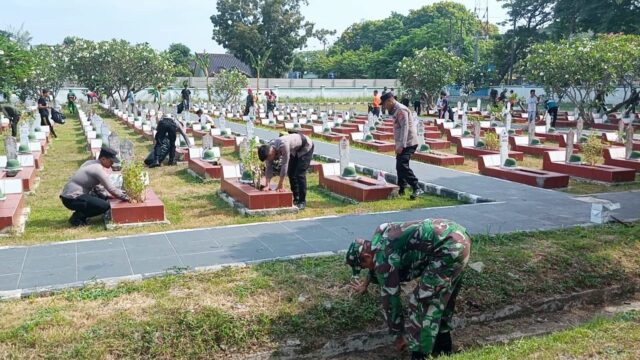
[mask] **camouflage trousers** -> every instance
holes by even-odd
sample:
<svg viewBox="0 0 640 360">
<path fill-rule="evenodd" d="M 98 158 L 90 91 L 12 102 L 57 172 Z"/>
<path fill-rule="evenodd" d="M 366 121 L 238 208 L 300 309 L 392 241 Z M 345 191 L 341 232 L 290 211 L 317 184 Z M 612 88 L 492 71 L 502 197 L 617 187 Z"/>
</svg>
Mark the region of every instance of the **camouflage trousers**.
<svg viewBox="0 0 640 360">
<path fill-rule="evenodd" d="M 468 260 L 468 256 L 453 257 L 447 253 L 434 256 L 434 260 L 424 271 L 414 291 L 410 294 L 408 307 L 409 313 L 409 320 L 407 328 L 407 340 L 411 351 L 426 354 L 431 354 L 434 345 L 435 339 L 439 333 L 446 333 L 452 330 L 452 319 L 455 305 L 455 301 L 462 284 L 463 270 Z M 470 240 L 467 234 L 463 243 L 457 242 L 461 246 L 470 246 Z"/>
</svg>

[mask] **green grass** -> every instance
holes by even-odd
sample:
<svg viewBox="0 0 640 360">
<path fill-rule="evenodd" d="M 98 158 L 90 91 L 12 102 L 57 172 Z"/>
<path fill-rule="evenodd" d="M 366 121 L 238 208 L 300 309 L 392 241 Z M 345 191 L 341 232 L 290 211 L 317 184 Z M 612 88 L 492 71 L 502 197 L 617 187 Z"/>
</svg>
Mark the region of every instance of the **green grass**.
<svg viewBox="0 0 640 360">
<path fill-rule="evenodd" d="M 325 257 L 263 263 L 243 268 L 225 269 L 215 272 L 173 274 L 141 281 L 123 283 L 112 288 L 96 285 L 52 295 L 0 303 L 0 358 L 44 357 L 51 358 L 215 358 L 258 351 L 273 350 L 288 339 L 299 339 L 305 349 L 316 349 L 330 339 L 385 326 L 378 309 L 377 288 L 373 285 L 366 296 L 353 296 L 347 285 L 351 274 L 342 256 Z M 473 236 L 471 262 L 483 262 L 486 266 L 481 274 L 468 269 L 456 309 L 461 316 L 499 308 L 509 304 L 532 303 L 543 298 L 614 285 L 623 285 L 637 280 L 640 275 L 640 222 L 633 227 L 615 225 L 496 236 Z M 528 350 L 558 342 L 545 339 L 541 344 L 520 345 L 516 343 L 477 355 L 491 358 L 503 350 L 515 359 Z M 551 349 L 544 358 L 552 358 L 555 350 Z M 557 346 L 558 353 L 565 354 L 563 348 Z"/>
<path fill-rule="evenodd" d="M 319 185 L 318 174 L 308 174 L 308 190 L 307 209 L 295 215 L 291 214 L 267 217 L 242 217 L 215 194 L 219 187 L 219 182 L 210 182 L 204 183 L 188 174 L 186 164 L 149 169 L 151 187 L 164 203 L 168 225 L 152 225 L 144 227 L 105 230 L 101 217 L 90 219 L 90 226 L 79 228 L 71 228 L 67 221 L 71 213 L 61 203 L 58 196 L 67 180 L 89 156 L 81 126 L 76 116 L 69 116 L 66 125 L 55 127 L 60 138 L 53 140 L 44 159 L 45 169 L 39 173 L 42 181 L 35 194 L 27 197 L 27 205 L 32 209 L 23 235 L 6 237 L 0 240 L 0 245 L 24 245 L 78 239 L 102 237 L 111 237 L 131 234 L 268 221 L 278 221 L 341 214 L 361 214 L 384 211 L 457 205 L 458 201 L 443 197 L 426 195 L 413 202 L 406 197 L 369 203 L 345 204 L 331 196 Z M 102 111 L 102 117 L 110 127 L 111 131 L 119 135 L 121 140 L 128 139 L 134 144 L 135 160 L 142 162 L 152 147 L 152 143 L 137 134 L 131 129 Z M 223 149 L 223 157 L 239 162 L 238 156 L 230 149 Z"/>
<path fill-rule="evenodd" d="M 556 359 L 638 359 L 640 355 L 640 312 L 627 312 L 611 318 L 598 318 L 587 324 L 541 337 L 518 340 L 505 345 L 494 345 L 463 352 L 446 358 L 458 360 L 475 360 L 512 359 L 516 360 L 527 359 L 551 360 Z"/>
<path fill-rule="evenodd" d="M 584 181 L 573 179 L 570 180 L 569 184 L 569 188 L 564 190 L 570 194 L 581 195 L 610 192 L 619 192 L 636 190 L 640 190 L 640 175 L 636 175 L 636 179 L 635 182 L 615 184 L 610 184 L 591 182 Z"/>
</svg>

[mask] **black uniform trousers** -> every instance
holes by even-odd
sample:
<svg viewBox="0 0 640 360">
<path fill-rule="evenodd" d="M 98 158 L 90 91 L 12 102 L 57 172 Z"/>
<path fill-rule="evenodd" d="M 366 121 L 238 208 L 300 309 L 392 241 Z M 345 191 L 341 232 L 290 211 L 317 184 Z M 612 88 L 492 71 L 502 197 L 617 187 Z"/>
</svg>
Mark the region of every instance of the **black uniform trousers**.
<svg viewBox="0 0 640 360">
<path fill-rule="evenodd" d="M 310 165 L 312 159 L 315 145 L 313 145 L 309 151 L 299 156 L 290 156 L 287 172 L 289 180 L 292 193 L 293 193 L 294 203 L 305 203 L 307 190 L 306 173 Z"/>
<path fill-rule="evenodd" d="M 103 214 L 110 209 L 110 204 L 108 201 L 93 195 L 84 194 L 74 198 L 68 198 L 60 196 L 62 203 L 67 209 L 75 211 L 72 217 L 79 220 L 84 221 L 88 218 Z"/>
<path fill-rule="evenodd" d="M 404 147 L 402 153 L 396 156 L 397 185 L 401 188 L 405 187 L 408 185 L 415 190 L 418 185 L 418 180 L 409 165 L 412 156 L 417 149 L 417 145 L 414 146 Z"/>
</svg>

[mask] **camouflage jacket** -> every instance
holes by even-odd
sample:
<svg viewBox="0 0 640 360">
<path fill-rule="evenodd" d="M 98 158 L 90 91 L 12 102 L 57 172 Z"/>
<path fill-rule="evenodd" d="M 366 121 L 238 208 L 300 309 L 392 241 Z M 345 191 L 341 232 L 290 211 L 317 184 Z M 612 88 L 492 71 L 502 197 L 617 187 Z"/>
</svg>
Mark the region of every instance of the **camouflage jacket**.
<svg viewBox="0 0 640 360">
<path fill-rule="evenodd" d="M 436 219 L 426 219 L 421 221 L 390 223 L 381 224 L 377 229 L 373 237 L 371 246 L 374 254 L 375 269 L 369 272 L 369 280 L 380 285 L 382 305 L 390 331 L 395 334 L 403 332 L 404 326 L 402 305 L 400 299 L 401 283 L 421 277 L 427 268 L 431 270 L 455 265 L 460 266 L 460 262 L 466 263 L 469 253 L 469 238 L 465 228 L 450 220 Z"/>
</svg>

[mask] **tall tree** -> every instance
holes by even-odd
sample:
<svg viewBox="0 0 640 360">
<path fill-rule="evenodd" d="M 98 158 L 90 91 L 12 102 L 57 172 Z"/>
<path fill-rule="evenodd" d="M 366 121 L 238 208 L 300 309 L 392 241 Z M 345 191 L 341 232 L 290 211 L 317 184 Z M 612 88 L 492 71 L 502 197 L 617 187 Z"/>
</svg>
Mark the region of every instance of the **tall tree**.
<svg viewBox="0 0 640 360">
<path fill-rule="evenodd" d="M 190 48 L 185 45 L 181 43 L 174 43 L 169 46 L 167 51 L 167 55 L 173 64 L 175 69 L 174 76 L 181 77 L 187 77 L 192 75 L 190 68 L 193 61 L 193 56 L 192 56 Z"/>
<path fill-rule="evenodd" d="M 597 98 L 599 94 L 605 95 L 609 93 L 625 79 L 631 84 L 640 78 L 640 36 L 634 35 L 600 35 L 594 39 L 589 37 L 581 37 L 570 40 L 550 41 L 532 46 L 527 57 L 523 62 L 522 66 L 527 75 L 528 80 L 544 85 L 546 90 L 558 94 L 564 94 L 579 109 L 580 115 L 587 122 L 593 122 L 592 111 L 598 108 Z"/>
<path fill-rule="evenodd" d="M 550 26 L 556 37 L 568 37 L 577 33 L 591 31 L 597 33 L 621 32 L 628 34 L 640 34 L 640 2 L 636 0 L 602 0 L 598 1 L 584 0 L 556 0 L 554 11 L 554 23 Z"/>
<path fill-rule="evenodd" d="M 236 69 L 230 70 L 222 70 L 216 74 L 213 80 L 213 93 L 215 97 L 215 100 L 224 105 L 234 104 L 238 102 L 240 98 L 242 89 L 247 88 L 248 82 L 246 76 Z"/>
<path fill-rule="evenodd" d="M 33 60 L 33 73 L 28 79 L 19 85 L 20 91 L 20 98 L 24 99 L 29 97 L 36 98 L 42 89 L 46 88 L 50 90 L 55 102 L 56 97 L 66 81 L 69 77 L 68 63 L 69 55 L 67 48 L 61 45 L 38 45 L 32 48 L 31 52 Z"/>
<path fill-rule="evenodd" d="M 0 92 L 7 98 L 16 86 L 24 83 L 32 74 L 32 57 L 29 52 L 20 48 L 15 42 L 4 36 L 0 36 Z"/>
<path fill-rule="evenodd" d="M 216 4 L 217 14 L 211 16 L 213 27 L 213 39 L 238 58 L 246 63 L 250 63 L 251 55 L 255 58 L 270 49 L 272 52 L 265 70 L 264 76 L 279 77 L 290 69 L 295 50 L 304 47 L 308 39 L 314 35 L 314 24 L 305 20 L 301 12 L 301 5 L 308 5 L 308 0 L 218 0 Z"/>
</svg>

